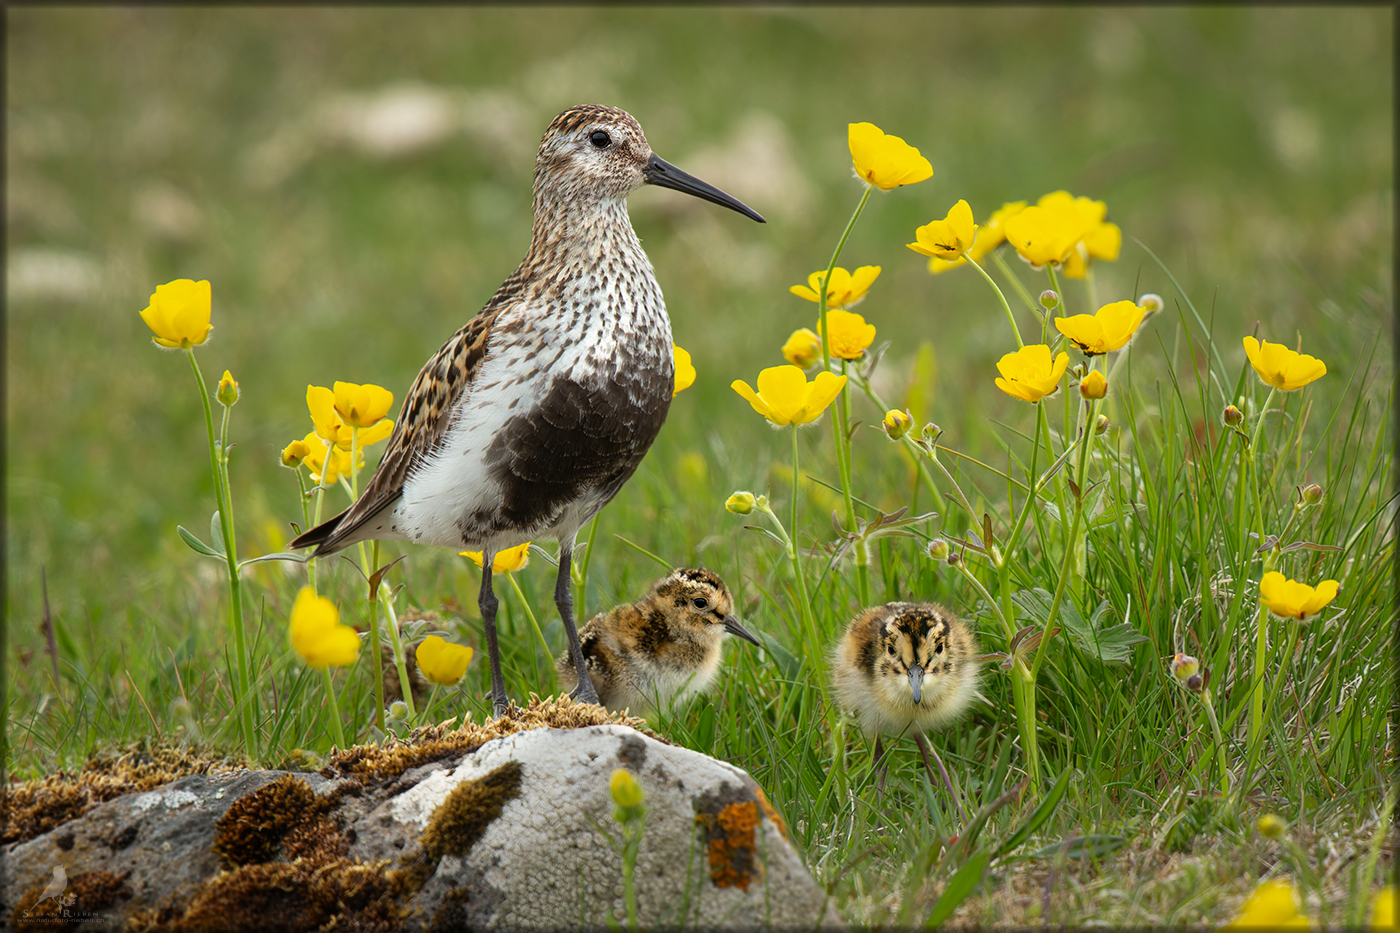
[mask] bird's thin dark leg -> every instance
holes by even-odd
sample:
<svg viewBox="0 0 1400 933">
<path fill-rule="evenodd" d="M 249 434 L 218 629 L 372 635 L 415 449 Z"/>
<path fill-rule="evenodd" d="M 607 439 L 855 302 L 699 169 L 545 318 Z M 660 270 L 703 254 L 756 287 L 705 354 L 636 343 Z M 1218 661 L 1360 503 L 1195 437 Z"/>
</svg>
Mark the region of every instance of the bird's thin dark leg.
<svg viewBox="0 0 1400 933">
<path fill-rule="evenodd" d="M 479 608 L 483 617 L 492 677 L 492 696 L 494 712 L 497 717 L 503 716 L 508 712 L 509 704 L 505 689 L 501 668 L 496 626 L 496 616 L 499 603 L 492 590 L 492 582 L 494 553 L 488 549 L 484 549 L 482 555 L 483 563 L 482 582 L 479 597 Z"/>
<path fill-rule="evenodd" d="M 569 653 L 578 676 L 577 686 L 570 697 L 581 702 L 601 705 L 597 694 L 592 684 L 582 652 L 573 616 L 573 601 L 571 589 L 571 575 L 572 543 L 561 542 L 558 577 L 556 582 L 555 599 L 569 642 Z"/>
<path fill-rule="evenodd" d="M 967 817 L 942 761 L 936 750 L 928 743 L 920 730 L 916 729 L 912 734 L 921 753 L 931 784 L 936 784 L 930 757 L 936 764 L 943 781 L 957 809 L 960 819 L 965 826 L 967 822 Z"/>
<path fill-rule="evenodd" d="M 875 741 L 874 752 L 872 762 L 871 769 L 880 768 L 877 786 L 877 793 L 882 793 L 888 772 L 888 762 L 883 762 L 885 750 L 882 744 L 881 737 L 877 735 Z"/>
</svg>

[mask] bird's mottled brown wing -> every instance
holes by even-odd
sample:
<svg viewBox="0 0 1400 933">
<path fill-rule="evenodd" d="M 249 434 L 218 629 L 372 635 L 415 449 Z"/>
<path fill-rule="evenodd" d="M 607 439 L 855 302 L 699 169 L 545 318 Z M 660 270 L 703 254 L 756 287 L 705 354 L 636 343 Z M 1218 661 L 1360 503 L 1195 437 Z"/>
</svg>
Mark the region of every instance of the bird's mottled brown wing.
<svg viewBox="0 0 1400 933">
<path fill-rule="evenodd" d="M 359 499 L 347 510 L 292 542 L 292 548 L 319 545 L 314 556 L 331 554 L 359 538 L 354 534 L 363 524 L 399 498 L 408 475 L 418 462 L 433 452 L 445 439 L 457 401 L 470 387 L 489 352 L 493 327 L 502 310 L 520 293 L 518 272 L 505 282 L 482 311 L 456 332 L 422 368 L 405 398 L 383 458 Z"/>
</svg>

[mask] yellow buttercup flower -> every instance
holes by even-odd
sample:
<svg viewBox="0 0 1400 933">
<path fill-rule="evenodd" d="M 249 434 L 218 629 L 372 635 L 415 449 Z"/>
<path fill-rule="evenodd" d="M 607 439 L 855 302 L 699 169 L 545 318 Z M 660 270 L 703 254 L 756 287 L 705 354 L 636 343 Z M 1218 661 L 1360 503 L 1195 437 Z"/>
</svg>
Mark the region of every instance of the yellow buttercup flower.
<svg viewBox="0 0 1400 933">
<path fill-rule="evenodd" d="M 629 770 L 618 768 L 613 771 L 610 781 L 610 794 L 616 806 L 626 809 L 640 806 L 644 800 L 644 793 L 639 783 Z"/>
<path fill-rule="evenodd" d="M 1068 211 L 1078 215 L 1086 225 L 1086 233 L 1064 259 L 1064 274 L 1071 278 L 1086 278 L 1089 259 L 1116 260 L 1121 248 L 1122 237 L 1120 228 L 1104 220 L 1107 210 L 1106 204 L 1083 196 L 1075 197 L 1068 192 L 1061 190 L 1043 196 L 1038 202 L 1038 206 L 1054 211 Z"/>
<path fill-rule="evenodd" d="M 354 661 L 360 649 L 361 642 L 356 630 L 340 623 L 338 609 L 328 598 L 317 596 L 309 585 L 301 590 L 293 606 L 290 621 L 290 635 L 293 647 L 309 666 L 320 669 L 335 666 L 347 666 Z"/>
<path fill-rule="evenodd" d="M 848 141 L 856 174 L 870 184 L 887 191 L 899 186 L 920 182 L 931 177 L 933 173 L 932 166 L 917 149 L 898 137 L 888 135 L 871 123 L 853 123 L 848 125 Z"/>
<path fill-rule="evenodd" d="M 321 483 L 323 472 L 325 484 L 330 485 L 336 483 L 341 475 L 350 475 L 350 451 L 341 449 L 338 445 L 329 445 L 313 431 L 307 434 L 301 442 L 307 449 L 302 462 L 309 468 L 313 482 Z M 357 469 L 364 465 L 363 448 L 357 454 Z"/>
<path fill-rule="evenodd" d="M 337 395 L 330 388 L 308 385 L 306 400 L 315 428 L 316 435 L 336 445 L 340 450 L 349 451 L 354 443 L 352 427 L 343 420 L 337 405 Z M 337 382 L 337 388 L 348 387 L 344 394 L 347 411 L 354 411 L 361 420 L 366 420 L 382 405 L 385 412 L 392 403 L 393 395 L 377 386 L 359 386 Z M 357 443 L 362 450 L 390 436 L 395 423 L 383 417 L 382 412 L 370 427 L 361 427 Z M 358 408 L 354 406 L 365 399 L 347 390 L 362 389 L 378 390 L 382 395 L 371 393 L 370 398 L 376 408 Z"/>
<path fill-rule="evenodd" d="M 1054 319 L 1056 328 L 1087 355 L 1092 356 L 1120 349 L 1128 343 L 1144 319 L 1146 310 L 1134 302 L 1123 300 L 1105 305 L 1092 315 L 1078 315 Z"/>
<path fill-rule="evenodd" d="M 334 383 L 333 403 L 336 414 L 350 427 L 363 429 L 372 427 L 385 418 L 393 402 L 393 393 L 379 386 L 370 384 L 360 385 L 338 381 Z"/>
<path fill-rule="evenodd" d="M 1008 219 L 1015 216 L 1025 209 L 1027 202 L 1021 201 L 1003 203 L 1001 208 L 994 212 L 984 225 L 978 228 L 975 240 L 965 255 L 975 261 L 979 261 L 997 247 L 1006 241 L 1005 224 Z M 929 271 L 935 275 L 967 264 L 967 258 L 960 256 L 948 262 L 938 258 L 930 258 L 928 265 Z"/>
<path fill-rule="evenodd" d="M 1334 580 L 1325 580 L 1315 588 L 1284 577 L 1282 573 L 1271 571 L 1263 576 L 1260 585 L 1261 599 L 1271 612 L 1277 616 L 1304 621 L 1316 615 L 1338 595 L 1339 583 Z"/>
<path fill-rule="evenodd" d="M 690 354 L 685 350 L 673 344 L 674 372 L 674 380 L 673 397 L 694 383 L 696 376 L 696 371 L 692 363 Z"/>
<path fill-rule="evenodd" d="M 852 273 L 841 267 L 833 268 L 826 292 L 828 308 L 844 308 L 861 300 L 881 272 L 881 266 L 861 266 Z M 790 292 L 812 302 L 820 302 L 820 291 L 826 270 L 820 270 L 809 275 L 808 286 L 791 286 Z"/>
<path fill-rule="evenodd" d="M 821 356 L 821 341 L 819 336 L 813 331 L 807 328 L 802 328 L 793 332 L 783 346 L 781 351 L 784 358 L 791 364 L 806 369 L 812 366 Z"/>
<path fill-rule="evenodd" d="M 154 333 L 153 341 L 158 345 L 169 348 L 186 349 L 205 343 L 212 328 L 210 321 L 212 305 L 210 281 L 205 280 L 196 282 L 189 279 L 178 279 L 158 287 L 150 297 L 148 307 L 139 313 L 143 320 Z"/>
<path fill-rule="evenodd" d="M 1105 398 L 1108 387 L 1107 379 L 1100 370 L 1092 370 L 1080 381 L 1079 388 L 1082 397 L 1088 400 L 1095 400 Z"/>
<path fill-rule="evenodd" d="M 294 467 L 300 464 L 311 452 L 309 445 L 304 440 L 295 440 L 284 448 L 281 454 L 281 461 L 284 466 Z"/>
<path fill-rule="evenodd" d="M 827 321 L 830 333 L 829 349 L 832 356 L 847 360 L 855 360 L 861 358 L 874 339 L 876 332 L 875 326 L 866 324 L 861 315 L 843 310 L 828 310 Z M 817 321 L 818 335 L 824 336 L 821 332 L 821 322 Z"/>
<path fill-rule="evenodd" d="M 730 386 L 749 402 L 754 409 L 776 426 L 799 425 L 814 422 L 839 394 L 847 382 L 847 377 L 821 371 L 812 382 L 808 383 L 805 372 L 799 367 L 789 365 L 768 368 L 761 371 L 757 379 L 758 389 L 757 393 L 743 380 L 735 380 Z"/>
<path fill-rule="evenodd" d="M 1094 223 L 1077 208 L 1072 199 L 1067 203 L 1057 199 L 1046 205 L 1039 204 L 1027 207 L 1005 222 L 1005 237 L 1023 259 L 1038 267 L 1053 263 L 1061 263 L 1082 239 L 1093 230 Z"/>
<path fill-rule="evenodd" d="M 1303 387 L 1326 374 L 1326 366 L 1321 360 L 1292 350 L 1281 344 L 1272 344 L 1267 341 L 1261 342 L 1248 335 L 1243 342 L 1249 361 L 1262 381 L 1266 384 L 1283 391 L 1293 391 Z"/>
<path fill-rule="evenodd" d="M 888 410 L 881 424 L 884 431 L 891 440 L 899 440 L 909 431 L 913 424 L 913 419 L 908 411 Z"/>
<path fill-rule="evenodd" d="M 1395 885 L 1386 885 L 1377 892 L 1372 901 L 1371 908 L 1371 928 L 1378 931 L 1392 931 L 1396 929 L 1396 907 L 1397 893 Z"/>
<path fill-rule="evenodd" d="M 433 683 L 445 686 L 453 685 L 462 678 L 473 656 L 473 648 L 447 642 L 439 636 L 433 635 L 424 639 L 416 648 L 415 656 L 418 667 L 426 679 Z"/>
<path fill-rule="evenodd" d="M 528 565 L 530 542 L 500 551 L 494 557 L 492 567 L 493 573 L 513 572 L 521 570 Z M 481 551 L 461 551 L 459 555 L 467 558 L 481 568 L 483 560 L 483 555 Z"/>
<path fill-rule="evenodd" d="M 335 409 L 335 394 L 330 388 L 308 385 L 306 397 L 307 406 L 312 418 L 316 435 L 328 442 L 339 445 L 343 441 L 343 448 L 347 450 L 351 447 L 351 431 Z"/>
<path fill-rule="evenodd" d="M 1240 913 L 1222 930 L 1236 930 L 1254 928 L 1293 929 L 1306 929 L 1310 927 L 1308 918 L 1300 913 L 1301 900 L 1296 888 L 1288 881 L 1279 878 L 1260 883 L 1242 905 Z"/>
<path fill-rule="evenodd" d="M 945 219 L 933 221 L 916 229 L 916 242 L 907 244 L 908 248 L 927 256 L 949 262 L 959 258 L 974 244 L 978 228 L 974 222 L 971 208 L 965 200 L 959 200 L 948 212 Z"/>
<path fill-rule="evenodd" d="M 1019 350 L 1005 355 L 998 361 L 997 368 L 1002 375 L 995 380 L 996 386 L 1009 395 L 1033 403 L 1055 392 L 1068 363 L 1068 353 L 1061 352 L 1052 362 L 1050 347 L 1044 345 L 1027 345 Z"/>
</svg>

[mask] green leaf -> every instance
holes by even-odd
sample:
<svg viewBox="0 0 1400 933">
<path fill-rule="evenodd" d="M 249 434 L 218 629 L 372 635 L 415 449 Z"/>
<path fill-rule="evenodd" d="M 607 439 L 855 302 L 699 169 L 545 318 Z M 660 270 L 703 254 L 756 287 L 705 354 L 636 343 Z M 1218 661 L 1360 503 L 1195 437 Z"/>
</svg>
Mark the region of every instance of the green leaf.
<svg viewBox="0 0 1400 933">
<path fill-rule="evenodd" d="M 1042 825 L 1048 820 L 1064 796 L 1067 789 L 1068 781 L 1073 769 L 1073 765 L 1067 766 L 1050 790 L 1027 819 L 1001 846 L 996 853 L 999 859 L 1022 844 Z"/>
<path fill-rule="evenodd" d="M 211 540 L 218 549 L 222 556 L 225 552 L 223 544 L 224 540 L 223 527 L 220 513 L 217 509 L 211 516 L 210 525 L 210 534 Z"/>
<path fill-rule="evenodd" d="M 925 928 L 935 928 L 951 916 L 954 911 L 976 888 L 980 884 L 990 858 L 990 852 L 985 849 L 980 849 L 965 861 L 950 880 L 935 904 L 931 913 L 925 922 Z"/>
<path fill-rule="evenodd" d="M 275 553 L 263 555 L 241 561 L 238 565 L 239 569 L 251 564 L 272 561 L 285 561 L 299 563 L 305 563 L 308 559 L 308 555 L 301 554 L 290 552 L 279 552 Z"/>
<path fill-rule="evenodd" d="M 188 547 L 202 555 L 223 559 L 226 555 L 222 549 L 211 548 L 182 526 L 177 526 L 177 533 Z"/>
<path fill-rule="evenodd" d="M 1105 627 L 1105 623 L 1113 618 L 1111 605 L 1105 600 L 1096 608 L 1090 621 L 1086 621 L 1070 600 L 1065 599 L 1061 602 L 1058 620 L 1069 634 L 1072 641 L 1082 653 L 1106 663 L 1130 661 L 1133 645 L 1149 641 L 1129 623 L 1125 622 Z M 1021 590 L 1012 597 L 1014 601 L 1043 626 L 1048 616 L 1053 599 L 1052 593 L 1044 589 L 1036 588 L 1029 590 Z"/>
<path fill-rule="evenodd" d="M 756 634 L 763 643 L 764 650 L 777 664 L 785 679 L 796 682 L 800 681 L 802 664 L 801 660 L 772 636 L 766 632 L 757 629 Z"/>
<path fill-rule="evenodd" d="M 1067 859 L 1076 860 L 1087 856 L 1096 858 L 1112 854 L 1124 846 L 1128 841 L 1127 837 L 1114 834 L 1089 834 L 1080 836 L 1073 836 L 1064 841 L 1045 846 L 1035 852 L 1017 856 L 1017 858 L 1033 859 L 1050 858 L 1063 854 Z"/>
</svg>

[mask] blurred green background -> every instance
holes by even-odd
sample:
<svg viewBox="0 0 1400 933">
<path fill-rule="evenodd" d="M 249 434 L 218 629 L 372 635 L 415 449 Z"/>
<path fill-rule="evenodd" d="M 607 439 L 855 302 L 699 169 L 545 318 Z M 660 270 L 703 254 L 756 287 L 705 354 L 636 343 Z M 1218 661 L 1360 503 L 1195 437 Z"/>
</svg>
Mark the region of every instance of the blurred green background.
<svg viewBox="0 0 1400 933">
<path fill-rule="evenodd" d="M 21 681 L 41 646 L 39 568 L 47 567 L 50 605 L 78 645 L 100 653 L 113 637 L 138 654 L 144 632 L 219 631 L 217 570 L 178 544 L 176 523 L 204 532 L 213 503 L 203 429 L 185 361 L 154 348 L 138 315 L 156 285 L 181 276 L 213 281 L 215 332 L 199 356 L 211 381 L 227 366 L 244 387 L 235 415 L 233 472 L 242 545 L 271 550 L 299 512 L 294 479 L 277 464 L 280 447 L 311 429 L 303 399 L 307 383 L 377 382 L 401 397 L 423 361 L 486 300 L 527 249 L 533 151 L 553 114 L 579 101 L 615 104 L 636 115 L 660 155 L 743 199 L 769 218 L 766 227 L 675 192 L 645 189 L 631 199 L 632 215 L 667 297 L 678 343 L 692 352 L 700 381 L 678 400 L 644 471 L 609 510 L 623 530 L 671 514 L 694 553 L 706 536 L 731 530 L 718 504 L 732 488 L 763 486 L 776 440 L 727 384 L 781 361 L 776 348 L 795 327 L 812 326 L 815 308 L 786 292 L 824 262 L 861 190 L 851 176 L 845 124 L 867 120 L 919 147 L 936 168 L 932 181 L 874 197 L 841 263 L 885 268 L 861 311 L 894 345 L 887 366 L 891 397 L 900 397 L 918 344 L 934 342 L 933 418 L 950 431 L 945 442 L 979 449 L 993 420 L 1024 422 L 1025 412 L 991 387 L 994 360 L 1011 348 L 999 307 L 970 269 L 934 278 L 904 243 L 961 197 L 983 218 L 1005 200 L 1032 199 L 1059 188 L 1105 200 L 1126 237 L 1121 259 L 1097 267 L 1101 301 L 1157 290 L 1174 310 L 1177 295 L 1133 237 L 1163 258 L 1205 314 L 1213 308 L 1229 366 L 1242 363 L 1239 336 L 1253 330 L 1321 357 L 1341 374 L 1379 337 L 1386 358 L 1391 321 L 1393 161 L 1392 11 L 1385 9 L 542 9 L 12 9 L 7 12 L 7 623 Z M 598 560 L 636 563 L 638 579 L 656 569 L 611 541 Z M 1150 339 L 1179 342 L 1180 323 L 1167 320 Z M 420 568 L 460 560 L 415 548 Z M 1318 385 L 1319 402 L 1341 396 L 1341 378 Z"/>
</svg>

